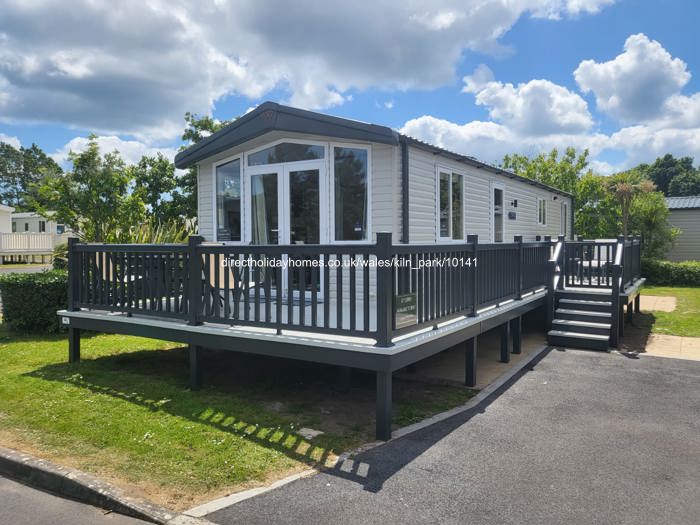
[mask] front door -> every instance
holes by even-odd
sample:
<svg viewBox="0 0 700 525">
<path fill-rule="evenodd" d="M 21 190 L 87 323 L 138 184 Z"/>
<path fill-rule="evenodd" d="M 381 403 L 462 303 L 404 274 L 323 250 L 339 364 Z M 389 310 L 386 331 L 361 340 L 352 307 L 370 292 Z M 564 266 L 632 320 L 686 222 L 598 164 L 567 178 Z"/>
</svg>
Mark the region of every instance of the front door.
<svg viewBox="0 0 700 525">
<path fill-rule="evenodd" d="M 278 244 L 283 245 L 320 244 L 327 241 L 327 232 L 322 226 L 322 218 L 325 212 L 323 195 L 327 192 L 323 161 L 307 161 L 248 169 L 249 181 L 248 187 L 249 217 L 246 222 L 249 226 L 248 237 L 251 244 Z M 319 293 L 322 280 L 322 268 L 312 269 L 311 257 L 305 255 L 306 263 L 299 258 L 291 260 L 285 254 L 283 261 L 282 283 L 280 288 L 287 294 L 290 284 L 295 293 L 302 287 L 308 294 L 314 287 Z"/>
</svg>

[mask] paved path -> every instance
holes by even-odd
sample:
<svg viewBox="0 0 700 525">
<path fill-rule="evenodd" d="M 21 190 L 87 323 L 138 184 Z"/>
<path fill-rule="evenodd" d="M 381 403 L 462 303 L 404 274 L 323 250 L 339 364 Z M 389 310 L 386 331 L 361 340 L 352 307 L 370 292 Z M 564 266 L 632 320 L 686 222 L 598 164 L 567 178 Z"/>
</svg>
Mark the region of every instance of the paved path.
<svg viewBox="0 0 700 525">
<path fill-rule="evenodd" d="M 331 472 L 304 479 L 206 516 L 219 524 L 295 523 L 317 524 L 512 524 L 550 523 L 585 524 L 697 524 L 700 510 L 700 362 L 642 356 L 636 359 L 619 354 L 552 350 L 543 360 L 487 405 L 369 451 Z"/>
<path fill-rule="evenodd" d="M 106 514 L 104 510 L 70 500 L 64 499 L 26 486 L 0 476 L 0 523 L 10 525 L 142 525 L 148 523 L 143 521 L 112 513 Z"/>
</svg>

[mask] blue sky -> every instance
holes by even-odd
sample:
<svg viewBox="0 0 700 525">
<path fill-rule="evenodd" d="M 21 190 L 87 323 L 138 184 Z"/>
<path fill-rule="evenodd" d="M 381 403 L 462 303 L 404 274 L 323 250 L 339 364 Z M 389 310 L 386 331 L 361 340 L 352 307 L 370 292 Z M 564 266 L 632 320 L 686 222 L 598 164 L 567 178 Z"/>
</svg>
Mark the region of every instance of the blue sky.
<svg viewBox="0 0 700 525">
<path fill-rule="evenodd" d="M 29 146 L 33 141 L 62 161 L 68 150 L 84 148 L 88 133 L 98 133 L 103 149 L 119 149 L 129 161 L 160 150 L 171 157 L 179 146 L 184 112 L 211 113 L 221 120 L 240 115 L 266 99 L 356 119 L 388 125 L 419 138 L 493 163 L 509 152 L 532 154 L 567 145 L 591 149 L 591 167 L 603 174 L 651 160 L 665 152 L 700 157 L 700 48 L 695 37 L 700 9 L 695 1 L 565 0 L 389 2 L 318 2 L 299 0 L 293 12 L 283 1 L 124 1 L 117 10 L 105 2 L 28 2 L 0 0 L 0 140 Z"/>
</svg>

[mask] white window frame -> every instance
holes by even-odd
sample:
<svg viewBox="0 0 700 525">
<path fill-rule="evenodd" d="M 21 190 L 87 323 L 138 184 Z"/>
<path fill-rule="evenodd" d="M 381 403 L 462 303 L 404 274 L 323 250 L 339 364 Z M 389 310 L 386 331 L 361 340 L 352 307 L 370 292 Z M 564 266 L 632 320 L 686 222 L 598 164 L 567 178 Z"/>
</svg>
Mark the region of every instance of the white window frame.
<svg viewBox="0 0 700 525">
<path fill-rule="evenodd" d="M 501 243 L 505 242 L 506 236 L 506 221 L 505 217 L 506 197 L 506 187 L 504 183 L 491 178 L 489 186 L 489 212 L 490 234 L 490 239 L 492 243 L 496 243 L 495 236 L 495 205 L 494 190 L 498 189 L 502 191 L 502 211 L 501 215 L 502 229 L 502 238 Z"/>
<path fill-rule="evenodd" d="M 466 175 L 464 172 L 445 165 L 438 164 L 435 171 L 436 193 L 436 239 L 440 242 L 448 243 L 453 242 L 455 243 L 462 242 L 466 239 L 466 201 L 465 197 L 466 187 Z M 462 178 L 462 197 L 461 201 L 462 207 L 462 238 L 455 238 L 451 235 L 453 231 L 452 226 L 453 219 L 452 214 L 452 177 L 456 175 Z M 440 173 L 444 173 L 449 175 L 449 205 L 448 230 L 450 235 L 445 237 L 441 236 L 440 227 Z"/>
<path fill-rule="evenodd" d="M 243 155 L 239 152 L 238 154 L 224 158 L 212 164 L 212 202 L 213 224 L 213 236 L 214 241 L 227 245 L 240 245 L 247 244 L 245 238 L 246 226 L 245 211 L 244 206 L 246 206 L 244 200 L 245 190 L 244 186 L 245 182 L 243 163 Z M 241 212 L 241 241 L 218 241 L 218 209 L 217 188 L 218 184 L 217 177 L 217 167 L 239 159 L 241 167 L 240 172 Z"/>
<path fill-rule="evenodd" d="M 547 226 L 547 198 L 539 196 L 537 196 L 536 209 L 536 221 L 539 226 Z M 540 203 L 543 203 L 544 215 L 544 221 L 541 220 L 540 207 Z"/>
<path fill-rule="evenodd" d="M 305 162 L 314 161 L 321 162 L 328 159 L 329 153 L 328 143 L 320 142 L 312 140 L 306 140 L 295 138 L 281 138 L 247 151 L 243 152 L 244 159 L 242 162 L 245 168 L 258 168 L 264 166 L 274 166 L 284 164 L 293 164 L 297 162 Z M 298 161 L 293 161 L 281 163 L 269 164 L 264 164 L 252 166 L 248 166 L 248 159 L 250 155 L 275 146 L 283 143 L 290 143 L 315 146 L 319 146 L 324 148 L 324 159 L 306 159 Z"/>
<path fill-rule="evenodd" d="M 327 219 L 328 231 L 329 244 L 373 244 L 372 213 L 373 180 L 372 173 L 372 148 L 371 144 L 361 143 L 337 142 L 332 142 L 328 144 L 327 156 L 327 166 L 329 194 L 330 202 L 329 202 Z M 367 214 L 367 238 L 363 240 L 335 240 L 335 154 L 334 150 L 336 147 L 345 148 L 362 149 L 367 151 Z"/>
</svg>

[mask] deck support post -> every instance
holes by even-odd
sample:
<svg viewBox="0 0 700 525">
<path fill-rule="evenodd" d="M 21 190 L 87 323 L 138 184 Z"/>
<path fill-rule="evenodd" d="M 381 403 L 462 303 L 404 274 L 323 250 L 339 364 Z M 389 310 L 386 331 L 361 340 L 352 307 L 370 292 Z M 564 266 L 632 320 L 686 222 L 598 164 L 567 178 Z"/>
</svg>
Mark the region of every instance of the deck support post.
<svg viewBox="0 0 700 525">
<path fill-rule="evenodd" d="M 190 376 L 190 389 L 194 391 L 199 390 L 202 384 L 202 357 L 203 347 L 195 345 L 189 345 L 189 352 Z"/>
<path fill-rule="evenodd" d="M 391 440 L 392 428 L 392 371 L 376 371 L 376 439 L 386 441 Z"/>
<path fill-rule="evenodd" d="M 500 361 L 503 363 L 509 363 L 510 359 L 510 354 L 509 350 L 510 342 L 510 322 L 506 322 L 501 325 L 500 330 Z"/>
<path fill-rule="evenodd" d="M 81 338 L 80 329 L 71 327 L 68 330 L 68 334 L 69 352 L 68 359 L 69 363 L 76 363 L 80 361 L 80 346 Z"/>
<path fill-rule="evenodd" d="M 476 384 L 477 362 L 477 335 L 471 338 L 466 340 L 465 345 L 465 386 L 470 387 L 474 387 Z"/>
<path fill-rule="evenodd" d="M 634 312 L 638 314 L 639 312 L 640 314 L 640 294 L 637 294 L 634 300 Z"/>
<path fill-rule="evenodd" d="M 628 323 L 632 324 L 633 322 L 633 302 L 628 302 L 627 305 L 626 319 Z"/>
<path fill-rule="evenodd" d="M 512 338 L 513 342 L 512 353 L 515 354 L 521 354 L 522 348 L 522 316 L 519 316 L 510 320 L 510 329 L 512 333 Z"/>
<path fill-rule="evenodd" d="M 624 313 L 624 304 L 620 303 L 619 310 L 618 318 L 619 320 L 618 327 L 619 337 L 623 337 L 624 335 L 625 316 Z"/>
</svg>

